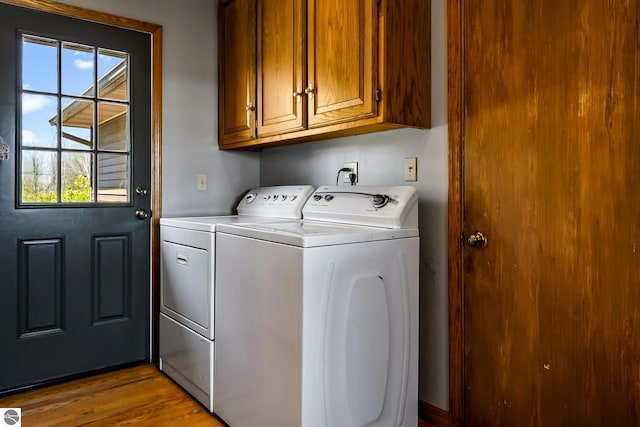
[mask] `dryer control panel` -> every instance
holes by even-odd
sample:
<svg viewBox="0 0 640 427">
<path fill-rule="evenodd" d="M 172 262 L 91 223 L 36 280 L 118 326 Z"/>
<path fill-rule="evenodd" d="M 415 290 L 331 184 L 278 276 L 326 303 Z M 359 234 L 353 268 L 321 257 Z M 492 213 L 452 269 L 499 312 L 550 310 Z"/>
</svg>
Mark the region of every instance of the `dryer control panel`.
<svg viewBox="0 0 640 427">
<path fill-rule="evenodd" d="M 388 228 L 412 228 L 418 226 L 418 195 L 416 189 L 411 186 L 320 186 L 311 196 L 303 208 L 303 219 L 337 222 L 348 224 L 374 226 Z"/>
<path fill-rule="evenodd" d="M 249 190 L 242 198 L 237 206 L 238 215 L 245 216 L 252 216 L 269 217 L 291 219 L 301 219 L 301 214 L 302 208 L 313 191 L 313 186 L 300 185 L 302 186 L 280 186 L 262 187 Z"/>
</svg>

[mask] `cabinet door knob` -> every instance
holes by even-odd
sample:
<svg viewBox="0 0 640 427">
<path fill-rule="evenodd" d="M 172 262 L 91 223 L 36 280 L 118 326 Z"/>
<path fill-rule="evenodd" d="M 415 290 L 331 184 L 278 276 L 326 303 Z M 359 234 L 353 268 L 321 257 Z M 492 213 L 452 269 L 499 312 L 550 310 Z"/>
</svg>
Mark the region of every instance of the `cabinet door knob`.
<svg viewBox="0 0 640 427">
<path fill-rule="evenodd" d="M 256 107 L 251 104 L 250 104 L 246 106 L 246 111 L 255 111 L 256 109 Z"/>
<path fill-rule="evenodd" d="M 310 83 L 308 87 L 304 91 L 307 95 L 309 99 L 313 99 L 314 93 L 317 89 L 314 85 L 313 83 Z"/>
<path fill-rule="evenodd" d="M 293 97 L 298 99 L 297 100 L 299 103 L 301 100 L 301 98 L 304 93 L 302 89 L 298 87 L 296 92 L 293 92 Z"/>
</svg>

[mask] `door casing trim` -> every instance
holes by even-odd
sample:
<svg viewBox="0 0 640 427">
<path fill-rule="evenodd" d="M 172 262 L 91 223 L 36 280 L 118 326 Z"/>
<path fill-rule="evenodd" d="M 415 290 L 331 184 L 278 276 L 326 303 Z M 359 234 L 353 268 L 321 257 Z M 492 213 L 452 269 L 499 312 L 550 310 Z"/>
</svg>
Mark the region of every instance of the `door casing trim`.
<svg viewBox="0 0 640 427">
<path fill-rule="evenodd" d="M 447 27 L 448 107 L 448 143 L 449 147 L 448 158 L 449 173 L 448 196 L 448 279 L 449 345 L 449 410 L 450 426 L 461 426 L 464 422 L 464 321 L 465 306 L 464 299 L 463 248 L 464 219 L 463 202 L 464 190 L 463 186 L 464 110 L 464 61 L 463 12 L 464 0 L 455 0 L 447 3 Z"/>
<path fill-rule="evenodd" d="M 152 69 L 151 106 L 151 177 L 152 181 L 151 190 L 151 206 L 152 210 L 151 227 L 151 300 L 152 330 L 150 359 L 157 364 L 160 275 L 159 250 L 159 221 L 162 213 L 161 209 L 162 189 L 161 174 L 162 156 L 162 26 L 155 24 L 49 0 L 0 0 L 0 2 L 56 14 L 90 21 L 150 34 L 151 38 Z"/>
</svg>

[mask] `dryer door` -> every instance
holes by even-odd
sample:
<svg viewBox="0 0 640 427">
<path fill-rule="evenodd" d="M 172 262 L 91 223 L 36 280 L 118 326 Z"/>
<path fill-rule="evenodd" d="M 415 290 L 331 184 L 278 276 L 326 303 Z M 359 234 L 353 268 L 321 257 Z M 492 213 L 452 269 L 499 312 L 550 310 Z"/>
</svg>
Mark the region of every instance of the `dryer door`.
<svg viewBox="0 0 640 427">
<path fill-rule="evenodd" d="M 172 318 L 209 339 L 213 339 L 213 322 L 212 318 L 213 296 L 213 286 L 212 259 L 214 255 L 210 240 L 215 234 L 167 227 L 163 227 L 161 233 L 162 237 L 161 248 L 162 269 L 161 274 L 161 312 Z"/>
</svg>

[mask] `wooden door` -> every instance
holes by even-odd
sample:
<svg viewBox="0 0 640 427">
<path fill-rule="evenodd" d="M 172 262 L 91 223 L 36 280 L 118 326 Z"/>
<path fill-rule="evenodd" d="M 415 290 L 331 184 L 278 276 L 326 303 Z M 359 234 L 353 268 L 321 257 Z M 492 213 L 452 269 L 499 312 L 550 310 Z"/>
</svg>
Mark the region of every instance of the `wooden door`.
<svg viewBox="0 0 640 427">
<path fill-rule="evenodd" d="M 306 98 L 304 91 L 306 84 L 306 29 L 305 25 L 306 7 L 306 0 L 258 0 L 258 60 L 257 91 L 258 107 L 257 111 L 258 123 L 258 135 L 262 137 L 289 132 L 306 128 Z"/>
<path fill-rule="evenodd" d="M 309 0 L 307 21 L 308 35 L 308 119 L 310 128 L 330 124 L 376 116 L 377 112 L 376 98 L 378 63 L 377 57 L 378 47 L 378 8 L 376 0 Z"/>
<path fill-rule="evenodd" d="M 468 426 L 636 426 L 640 415 L 640 205 L 638 194 L 640 170 L 640 89 L 638 29 L 640 22 L 640 2 L 595 0 L 575 1 L 539 0 L 508 2 L 497 0 L 460 1 L 463 20 L 463 138 L 464 178 L 463 199 L 465 236 L 478 230 L 489 238 L 484 249 L 464 248 L 464 419 Z"/>
<path fill-rule="evenodd" d="M 0 3 L 0 90 L 0 133 L 10 149 L 9 158 L 0 161 L 0 375 L 0 392 L 101 369 L 149 359 L 150 252 L 149 197 L 141 188 L 150 189 L 151 131 L 151 38 L 146 34 Z"/>
<path fill-rule="evenodd" d="M 222 146 L 228 144 L 256 139 L 256 0 L 222 0 L 219 7 L 219 62 L 219 142 Z"/>
</svg>

